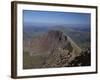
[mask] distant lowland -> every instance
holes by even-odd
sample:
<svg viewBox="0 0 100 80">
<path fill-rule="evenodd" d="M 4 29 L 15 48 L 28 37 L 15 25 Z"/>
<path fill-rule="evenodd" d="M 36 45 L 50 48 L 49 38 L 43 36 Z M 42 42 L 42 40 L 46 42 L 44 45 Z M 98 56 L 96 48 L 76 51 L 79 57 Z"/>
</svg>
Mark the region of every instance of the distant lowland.
<svg viewBox="0 0 100 80">
<path fill-rule="evenodd" d="M 91 64 L 91 49 L 90 51 L 91 43 L 91 31 L 90 26 L 92 25 L 86 24 L 88 25 L 80 24 L 65 24 L 61 25 L 51 24 L 36 23 L 32 24 L 24 24 L 23 31 L 23 69 L 27 69 L 42 68 L 66 67 L 85 66 L 90 66 Z"/>
</svg>

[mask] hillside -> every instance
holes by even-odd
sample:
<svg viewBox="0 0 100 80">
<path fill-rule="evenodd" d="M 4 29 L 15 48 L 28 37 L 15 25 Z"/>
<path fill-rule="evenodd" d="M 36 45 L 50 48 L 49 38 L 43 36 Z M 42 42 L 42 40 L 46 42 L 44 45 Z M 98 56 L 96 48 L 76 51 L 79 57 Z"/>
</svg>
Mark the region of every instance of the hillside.
<svg viewBox="0 0 100 80">
<path fill-rule="evenodd" d="M 34 38 L 33 36 L 29 42 L 28 43 L 30 44 L 27 46 L 24 48 L 24 56 L 23 60 L 24 62 L 23 66 L 25 66 L 22 68 L 26 69 L 35 68 L 41 68 L 45 67 L 43 68 L 52 67 L 64 67 L 69 66 L 69 62 L 70 64 L 72 60 L 73 61 L 77 56 L 79 56 L 82 50 L 77 46 L 79 45 L 76 45 L 76 44 L 68 35 L 63 32 L 59 30 L 49 30 L 49 31 L 42 34 Z M 25 44 L 28 42 L 26 41 L 24 44 Z M 28 47 L 27 52 L 26 49 L 27 47 Z"/>
</svg>

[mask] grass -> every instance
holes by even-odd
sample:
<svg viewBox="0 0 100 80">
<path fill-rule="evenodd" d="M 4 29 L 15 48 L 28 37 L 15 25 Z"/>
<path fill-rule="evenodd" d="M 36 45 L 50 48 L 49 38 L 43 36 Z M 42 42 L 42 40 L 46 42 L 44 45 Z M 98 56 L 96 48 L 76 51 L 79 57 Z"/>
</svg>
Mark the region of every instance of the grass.
<svg viewBox="0 0 100 80">
<path fill-rule="evenodd" d="M 29 52 L 24 52 L 23 59 L 23 69 L 27 69 L 38 68 L 42 68 L 45 62 L 45 58 L 47 58 L 45 56 L 40 54 L 41 55 L 36 55 L 30 56 Z"/>
<path fill-rule="evenodd" d="M 29 52 L 24 52 L 23 57 L 23 69 L 32 68 L 31 58 L 30 57 Z"/>
</svg>

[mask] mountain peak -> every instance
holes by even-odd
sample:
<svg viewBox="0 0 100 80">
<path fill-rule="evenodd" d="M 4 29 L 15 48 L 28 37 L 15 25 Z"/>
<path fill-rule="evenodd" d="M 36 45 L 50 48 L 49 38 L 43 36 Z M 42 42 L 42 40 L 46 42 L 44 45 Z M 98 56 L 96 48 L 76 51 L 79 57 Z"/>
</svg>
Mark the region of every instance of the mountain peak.
<svg viewBox="0 0 100 80">
<path fill-rule="evenodd" d="M 47 34 L 46 38 L 47 37 L 48 37 L 52 39 L 56 39 L 54 40 L 59 41 L 63 40 L 63 41 L 67 40 L 67 36 L 66 35 L 65 36 L 63 32 L 56 30 L 50 30 Z"/>
<path fill-rule="evenodd" d="M 36 40 L 33 39 L 31 43 L 31 48 L 33 52 L 33 55 L 35 50 L 36 52 L 34 53 L 42 53 L 40 54 L 44 53 L 42 54 L 49 52 L 50 52 L 54 49 L 59 49 L 59 48 L 63 50 L 64 50 L 64 49 L 69 51 L 73 53 L 74 50 L 75 53 L 73 54 L 78 54 L 79 53 L 81 49 L 74 43 L 70 37 L 66 35 L 62 32 L 57 30 L 51 30 L 45 33 L 46 34 L 41 35 L 41 37 L 34 39 Z"/>
</svg>

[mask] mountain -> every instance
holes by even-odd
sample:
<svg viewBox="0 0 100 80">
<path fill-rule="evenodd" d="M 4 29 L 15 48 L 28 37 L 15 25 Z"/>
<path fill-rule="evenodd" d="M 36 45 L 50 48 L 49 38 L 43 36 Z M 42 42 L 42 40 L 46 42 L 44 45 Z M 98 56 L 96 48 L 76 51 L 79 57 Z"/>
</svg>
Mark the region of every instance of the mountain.
<svg viewBox="0 0 100 80">
<path fill-rule="evenodd" d="M 68 48 L 70 52 L 71 51 L 75 50 L 73 48 L 74 47 L 78 49 L 75 49 L 76 52 L 78 52 L 79 48 L 72 40 L 71 38 L 62 32 L 60 31 L 52 30 L 48 32 L 44 34 L 43 34 L 39 37 L 34 39 L 31 41 L 31 45 L 33 49 L 31 50 L 36 51 L 34 50 L 39 51 L 41 52 L 39 53 L 44 52 L 42 53 L 46 52 L 47 53 L 46 51 L 51 51 L 53 47 L 54 48 L 58 48 L 56 49 L 61 48 L 65 48 L 66 46 L 67 50 Z M 72 48 L 72 50 L 70 50 L 71 49 Z M 37 49 L 39 50 L 36 50 Z"/>
<path fill-rule="evenodd" d="M 66 25 L 62 26 L 56 26 L 50 29 L 51 30 L 59 30 L 63 32 L 71 38 L 80 48 L 86 48 L 90 47 L 90 38 L 91 40 L 90 34 L 91 36 L 90 31 L 90 27 L 89 29 L 88 25 L 83 25 L 85 26 L 81 25 L 83 26 L 79 25 L 74 25 L 76 26 L 72 25 Z M 79 26 L 80 26 L 80 27 L 79 28 Z"/>
<path fill-rule="evenodd" d="M 67 67 L 72 66 L 70 67 L 77 66 L 90 65 L 90 54 L 91 56 L 90 49 L 91 43 L 90 39 L 91 39 L 90 25 L 77 24 L 75 25 L 70 25 L 62 24 L 64 25 L 48 24 L 36 23 L 34 24 L 28 24 L 24 25 L 23 32 L 23 68 L 25 69 L 40 68 L 44 68 L 61 67 Z"/>
<path fill-rule="evenodd" d="M 58 30 L 49 30 L 49 31 L 44 33 L 37 37 L 33 38 L 31 38 L 31 41 L 30 39 L 29 44 L 27 52 L 26 51 L 24 47 L 24 60 L 23 58 L 24 63 L 24 67 L 23 67 L 24 69 L 31 68 L 41 68 L 45 67 L 43 68 L 52 67 L 64 67 L 69 66 L 69 64 L 73 59 L 74 61 L 75 57 L 79 56 L 81 52 L 82 51 L 70 37 L 63 32 Z"/>
<path fill-rule="evenodd" d="M 39 24 L 35 23 L 34 25 L 28 25 L 28 24 L 24 26 L 23 31 L 26 33 L 28 33 L 26 34 L 32 37 L 36 37 L 47 32 L 51 30 L 58 30 L 64 33 L 70 37 L 80 48 L 85 48 L 90 47 L 90 41 L 91 37 L 89 36 L 91 36 L 90 32 L 91 28 L 90 30 L 90 25 L 77 24 L 73 25 L 69 24 L 70 25 L 66 24 L 61 25 L 51 24 L 45 24 L 39 23 L 41 24 L 37 23 Z"/>
</svg>

